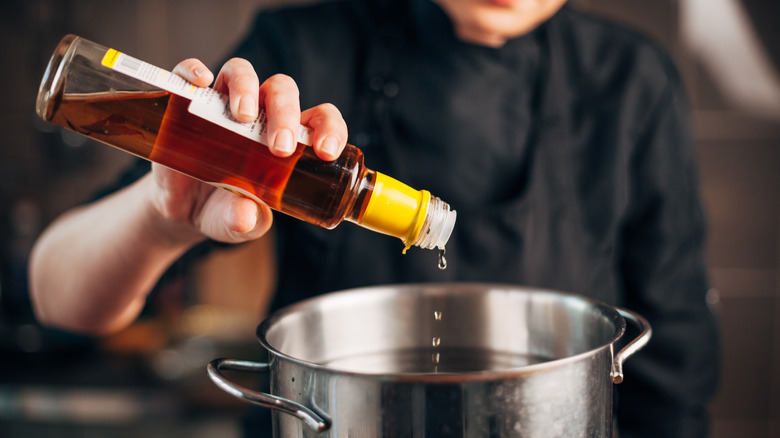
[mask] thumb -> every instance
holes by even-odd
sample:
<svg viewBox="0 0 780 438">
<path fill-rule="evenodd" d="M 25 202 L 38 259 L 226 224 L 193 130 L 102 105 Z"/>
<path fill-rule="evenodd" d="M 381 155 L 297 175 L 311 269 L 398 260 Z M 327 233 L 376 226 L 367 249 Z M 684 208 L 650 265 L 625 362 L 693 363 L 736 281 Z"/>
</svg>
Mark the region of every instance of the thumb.
<svg viewBox="0 0 780 438">
<path fill-rule="evenodd" d="M 199 225 L 201 232 L 215 240 L 230 243 L 238 243 L 259 238 L 269 230 L 272 223 L 272 214 L 269 207 L 225 190 L 215 190 L 206 201 L 201 210 Z"/>
</svg>

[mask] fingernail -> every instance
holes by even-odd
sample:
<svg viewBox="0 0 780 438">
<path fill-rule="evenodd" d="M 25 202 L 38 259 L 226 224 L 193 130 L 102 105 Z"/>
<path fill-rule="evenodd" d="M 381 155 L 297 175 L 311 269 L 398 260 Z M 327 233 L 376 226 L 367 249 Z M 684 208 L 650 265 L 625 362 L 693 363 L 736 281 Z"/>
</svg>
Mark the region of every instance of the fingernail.
<svg viewBox="0 0 780 438">
<path fill-rule="evenodd" d="M 238 110 L 239 114 L 243 116 L 255 118 L 258 114 L 258 108 L 255 99 L 250 96 L 244 96 L 240 98 Z"/>
<path fill-rule="evenodd" d="M 201 67 L 195 67 L 192 71 L 193 75 L 198 79 L 202 79 L 208 81 L 206 82 L 210 82 L 214 79 L 211 73 L 208 69 Z"/>
<path fill-rule="evenodd" d="M 283 129 L 277 133 L 274 145 L 274 150 L 282 153 L 289 154 L 293 152 L 295 148 L 293 133 L 288 129 Z"/>
<path fill-rule="evenodd" d="M 336 138 L 332 136 L 327 136 L 323 141 L 321 145 L 321 151 L 328 155 L 332 157 L 338 157 L 338 151 L 339 143 Z"/>
</svg>

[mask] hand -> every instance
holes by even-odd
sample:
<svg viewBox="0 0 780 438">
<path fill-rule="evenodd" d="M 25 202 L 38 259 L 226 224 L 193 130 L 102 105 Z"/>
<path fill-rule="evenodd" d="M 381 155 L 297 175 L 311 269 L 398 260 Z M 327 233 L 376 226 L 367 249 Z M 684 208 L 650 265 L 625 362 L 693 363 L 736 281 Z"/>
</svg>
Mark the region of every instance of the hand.
<svg viewBox="0 0 780 438">
<path fill-rule="evenodd" d="M 324 160 L 334 160 L 340 155 L 346 145 L 347 127 L 339 111 L 332 104 L 323 104 L 301 112 L 297 84 L 289 77 L 278 73 L 261 84 L 251 64 L 245 60 L 234 57 L 223 66 L 214 83 L 215 90 L 228 95 L 233 116 L 241 122 L 251 122 L 257 117 L 261 103 L 265 109 L 268 121 L 269 150 L 277 156 L 289 156 L 296 150 L 298 126 L 304 124 L 312 129 L 311 142 L 317 156 Z M 179 225 L 167 235 L 181 240 L 194 241 L 207 237 L 220 241 L 236 243 L 260 237 L 270 228 L 272 221 L 271 208 L 227 191 L 218 189 L 156 164 L 152 166 L 154 186 L 151 203 L 163 218 Z M 178 64 L 172 71 L 198 86 L 209 86 L 214 78 L 213 74 L 200 60 L 188 59 Z M 181 224 L 188 225 L 182 229 Z"/>
</svg>

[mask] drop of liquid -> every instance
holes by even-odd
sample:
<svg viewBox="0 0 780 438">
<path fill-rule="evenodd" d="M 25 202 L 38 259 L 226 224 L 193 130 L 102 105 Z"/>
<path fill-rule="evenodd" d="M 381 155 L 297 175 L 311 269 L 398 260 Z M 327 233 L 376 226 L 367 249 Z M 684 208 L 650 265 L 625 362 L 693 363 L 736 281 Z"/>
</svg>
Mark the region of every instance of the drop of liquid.
<svg viewBox="0 0 780 438">
<path fill-rule="evenodd" d="M 440 248 L 438 256 L 438 267 L 441 271 L 447 268 L 447 261 L 445 257 L 446 252 L 446 248 Z"/>
<path fill-rule="evenodd" d="M 433 337 L 432 340 L 432 345 L 435 349 L 435 347 L 439 347 L 440 343 L 441 343 L 441 339 L 438 337 Z"/>
<path fill-rule="evenodd" d="M 434 311 L 434 319 L 437 321 L 441 321 L 442 317 L 442 312 L 440 311 Z"/>
</svg>

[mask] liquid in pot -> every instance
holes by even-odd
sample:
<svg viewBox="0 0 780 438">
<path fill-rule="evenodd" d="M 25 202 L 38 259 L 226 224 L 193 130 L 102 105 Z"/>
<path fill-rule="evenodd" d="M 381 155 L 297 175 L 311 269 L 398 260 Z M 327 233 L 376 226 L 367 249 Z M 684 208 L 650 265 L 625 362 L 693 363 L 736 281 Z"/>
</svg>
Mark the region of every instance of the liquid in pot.
<svg viewBox="0 0 780 438">
<path fill-rule="evenodd" d="M 479 348 L 433 346 L 429 347 L 401 350 L 381 351 L 334 359 L 320 364 L 332 368 L 348 371 L 372 374 L 424 374 L 467 373 L 506 370 L 550 361 L 552 358 L 528 354 L 522 354 Z"/>
</svg>

